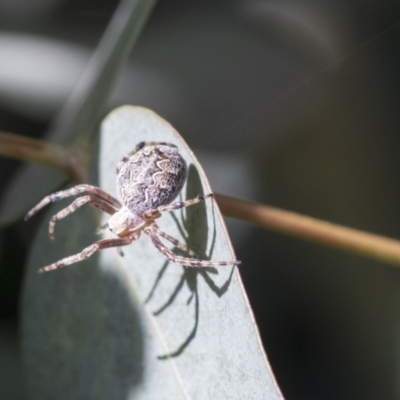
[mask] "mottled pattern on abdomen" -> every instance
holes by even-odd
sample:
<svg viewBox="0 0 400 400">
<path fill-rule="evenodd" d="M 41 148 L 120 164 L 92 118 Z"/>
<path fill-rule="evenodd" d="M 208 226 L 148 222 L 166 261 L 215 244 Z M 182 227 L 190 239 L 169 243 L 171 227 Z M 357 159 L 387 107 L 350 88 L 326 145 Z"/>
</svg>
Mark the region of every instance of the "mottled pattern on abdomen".
<svg viewBox="0 0 400 400">
<path fill-rule="evenodd" d="M 122 166 L 118 174 L 117 181 L 117 186 L 120 198 L 123 204 L 129 208 L 132 212 L 139 215 L 145 211 L 169 204 L 175 199 L 181 190 L 185 181 L 187 168 L 185 162 L 175 147 L 164 145 L 158 145 L 156 146 L 147 146 L 130 157 Z"/>
</svg>

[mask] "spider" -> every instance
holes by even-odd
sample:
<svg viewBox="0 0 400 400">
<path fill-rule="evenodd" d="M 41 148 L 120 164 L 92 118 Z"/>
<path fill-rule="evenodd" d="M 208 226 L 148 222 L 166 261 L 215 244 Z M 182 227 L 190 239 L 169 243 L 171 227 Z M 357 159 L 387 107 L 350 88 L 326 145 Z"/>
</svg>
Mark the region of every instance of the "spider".
<svg viewBox="0 0 400 400">
<path fill-rule="evenodd" d="M 38 272 L 43 273 L 85 260 L 97 251 L 116 246 L 122 256 L 121 247 L 128 245 L 139 238 L 142 231 L 149 237 L 156 248 L 171 262 L 191 267 L 212 267 L 241 264 L 238 260 L 226 261 L 213 261 L 199 260 L 194 252 L 176 239 L 160 229 L 154 220 L 163 213 L 187 207 L 214 197 L 211 193 L 181 202 L 172 202 L 180 193 L 186 178 L 187 169 L 186 164 L 175 145 L 163 142 L 140 142 L 134 149 L 117 164 L 117 188 L 120 201 L 97 187 L 86 184 L 80 184 L 69 189 L 57 192 L 47 196 L 26 214 L 25 221 L 31 217 L 41 209 L 50 203 L 86 192 L 86 195 L 76 198 L 70 205 L 51 217 L 49 224 L 49 237 L 54 240 L 54 231 L 56 222 L 66 217 L 83 205 L 87 204 L 111 215 L 107 223 L 97 229 L 97 234 L 108 229 L 118 237 L 100 240 L 85 248 L 79 253 L 62 259 L 42 268 Z M 161 241 L 160 236 L 188 255 L 184 257 L 176 255 Z"/>
</svg>

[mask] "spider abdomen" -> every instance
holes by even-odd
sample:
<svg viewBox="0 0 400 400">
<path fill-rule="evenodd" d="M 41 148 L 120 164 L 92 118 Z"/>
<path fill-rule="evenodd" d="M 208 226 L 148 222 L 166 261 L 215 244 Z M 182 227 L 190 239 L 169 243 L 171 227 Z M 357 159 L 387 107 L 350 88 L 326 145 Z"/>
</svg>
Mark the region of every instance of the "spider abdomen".
<svg viewBox="0 0 400 400">
<path fill-rule="evenodd" d="M 128 158 L 123 163 L 118 173 L 117 182 L 118 193 L 124 205 L 132 212 L 139 215 L 147 210 L 154 209 L 160 206 L 169 204 L 175 199 L 181 190 L 185 181 L 187 169 L 186 164 L 176 148 L 168 145 L 155 145 L 153 146 L 146 146 Z"/>
</svg>

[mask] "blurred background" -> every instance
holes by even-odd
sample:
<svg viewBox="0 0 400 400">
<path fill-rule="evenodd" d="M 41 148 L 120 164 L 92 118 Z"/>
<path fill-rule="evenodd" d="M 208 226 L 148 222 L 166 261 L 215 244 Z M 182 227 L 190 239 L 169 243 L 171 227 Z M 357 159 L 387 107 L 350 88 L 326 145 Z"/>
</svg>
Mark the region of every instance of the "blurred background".
<svg viewBox="0 0 400 400">
<path fill-rule="evenodd" d="M 108 109 L 124 104 L 136 104 L 152 108 L 176 127 L 203 163 L 215 191 L 272 205 L 341 224 L 400 239 L 400 114 L 400 3 L 391 1 L 329 0 L 312 1 L 296 0 L 160 0 L 136 46 L 112 96 Z M 400 271 L 392 267 L 229 220 L 228 224 L 238 258 L 242 260 L 241 272 L 273 370 L 286 399 L 400 399 Z M 60 109 L 83 71 L 116 6 L 113 0 L 0 0 L 0 130 L 40 138 Z M 36 225 L 17 221 L 2 228 L 0 234 L 0 399 L 23 399 L 23 371 L 18 342 L 19 308 L 25 261 Z M 5 198 L 22 162 L 0 158 L 1 197 Z"/>
</svg>

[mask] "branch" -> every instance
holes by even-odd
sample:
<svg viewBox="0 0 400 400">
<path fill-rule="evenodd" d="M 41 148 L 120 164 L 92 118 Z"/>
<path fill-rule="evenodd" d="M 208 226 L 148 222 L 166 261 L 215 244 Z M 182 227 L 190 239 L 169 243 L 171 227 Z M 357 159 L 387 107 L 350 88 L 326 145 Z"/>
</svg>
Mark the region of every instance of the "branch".
<svg viewBox="0 0 400 400">
<path fill-rule="evenodd" d="M 358 254 L 394 265 L 400 266 L 400 241 L 360 231 L 276 208 L 245 201 L 222 195 L 216 193 L 215 197 L 221 210 L 224 215 L 250 222 L 260 226 L 324 245 Z M 85 182 L 85 171 L 88 157 L 87 152 L 73 147 L 66 147 L 9 133 L 0 132 L 0 155 L 41 164 L 60 170 L 67 174 L 72 181 L 79 182 Z"/>
<path fill-rule="evenodd" d="M 24 161 L 37 163 L 60 170 L 68 175 L 71 180 L 76 182 L 80 182 L 84 181 L 87 158 L 86 152 L 76 148 L 70 148 L 35 139 L 29 138 L 19 135 L 4 132 L 0 132 L 0 155 L 11 158 L 15 158 Z"/>
<path fill-rule="evenodd" d="M 216 193 L 215 197 L 222 213 L 227 216 L 232 217 L 256 224 L 260 226 L 324 245 L 354 253 L 391 264 L 400 267 L 400 241 L 385 237 L 356 230 L 291 212 L 222 195 Z"/>
</svg>

